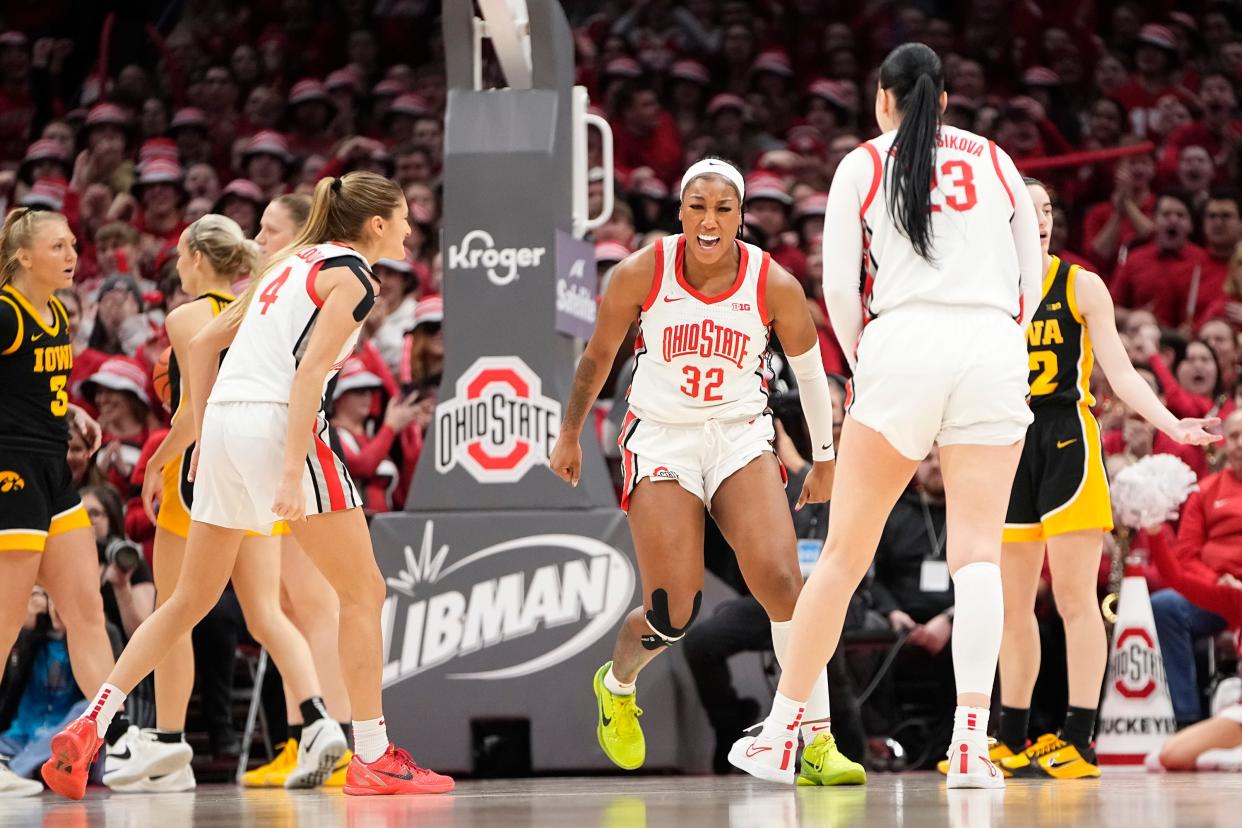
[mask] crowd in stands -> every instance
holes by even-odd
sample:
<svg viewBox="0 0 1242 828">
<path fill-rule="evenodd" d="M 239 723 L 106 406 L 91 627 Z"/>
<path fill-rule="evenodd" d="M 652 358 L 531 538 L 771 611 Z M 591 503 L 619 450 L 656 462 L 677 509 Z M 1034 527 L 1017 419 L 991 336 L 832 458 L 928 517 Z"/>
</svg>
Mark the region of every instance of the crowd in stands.
<svg viewBox="0 0 1242 828">
<path fill-rule="evenodd" d="M 1052 253 L 1100 274 L 1110 287 L 1128 354 L 1176 415 L 1228 417 L 1242 402 L 1239 365 L 1242 324 L 1242 3 L 1231 0 L 1007 3 L 1000 0 L 870 0 L 564 0 L 576 39 L 577 77 L 615 133 L 615 169 L 599 168 L 599 146 L 591 145 L 593 201 L 611 175 L 619 197 L 609 221 L 593 233 L 601 283 L 614 263 L 677 226 L 678 181 L 686 165 L 706 155 L 724 156 L 746 172 L 745 232 L 803 283 L 829 374 L 849 375 L 820 293 L 827 192 L 840 159 L 877 131 L 872 109 L 878 63 L 891 48 L 910 39 L 930 44 L 944 60 L 948 100 L 944 121 L 991 138 L 1056 194 Z M 209 212 L 224 213 L 261 242 L 265 221 L 282 196 L 308 193 L 320 177 L 367 169 L 397 180 L 409 203 L 411 228 L 404 259 L 376 263 L 381 290 L 358 352 L 343 369 L 329 402 L 338 443 L 371 513 L 403 508 L 436 401 L 443 360 L 440 235 L 446 92 L 438 3 L 426 0 L 188 0 L 149 20 L 137 12 L 50 0 L 0 10 L 0 207 L 27 205 L 64 212 L 81 248 L 74 290 L 61 291 L 75 334 L 72 398 L 97 416 L 106 438 L 94 456 L 77 440 L 68 451 L 99 535 L 101 572 L 110 618 L 122 641 L 154 605 L 147 560 L 154 531 L 138 497 L 146 459 L 167 427 L 168 413 L 150 377 L 168 343 L 161 320 L 186 297 L 176 273 L 177 239 L 190 222 Z M 928 597 L 912 575 L 926 550 L 922 517 L 937 506 L 937 471 L 922 470 L 891 521 L 870 588 L 870 610 L 924 651 L 924 669 L 947 670 L 952 592 Z M 1204 490 L 1236 492 L 1242 481 L 1242 457 L 1224 444 L 1204 449 L 1176 445 L 1125 408 L 1098 375 L 1093 383 L 1111 471 L 1152 453 L 1175 454 L 1194 469 Z M 1218 495 L 1219 510 L 1178 528 L 1177 555 L 1242 591 L 1242 496 Z M 30 629 L 55 642 L 55 611 L 32 596 Z M 1177 707 L 1183 722 L 1204 715 L 1193 683 Z M 146 552 L 129 568 L 117 566 L 118 543 L 128 541 Z M 1157 595 L 1157 612 L 1187 614 L 1183 604 Z M 1224 624 L 1177 625 L 1165 619 L 1161 628 L 1214 632 Z M 64 646 L 37 662 L 52 665 Z M 601 399 L 614 394 L 619 369 Z M 0 706 L 9 721 L 17 702 Z M 500 77 L 488 60 L 484 78 Z"/>
</svg>

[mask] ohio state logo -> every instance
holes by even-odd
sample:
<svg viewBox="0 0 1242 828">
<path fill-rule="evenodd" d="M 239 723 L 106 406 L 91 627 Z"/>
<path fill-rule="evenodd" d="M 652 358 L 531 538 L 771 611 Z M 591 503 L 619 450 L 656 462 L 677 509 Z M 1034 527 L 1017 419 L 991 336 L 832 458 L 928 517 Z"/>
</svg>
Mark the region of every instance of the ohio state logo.
<svg viewBox="0 0 1242 828">
<path fill-rule="evenodd" d="M 459 464 L 480 483 L 510 483 L 518 481 L 535 465 L 547 465 L 560 426 L 561 406 L 559 402 L 543 395 L 540 377 L 520 358 L 513 356 L 479 357 L 455 382 L 455 397 L 439 402 L 436 411 L 436 467 L 439 474 L 447 473 Z"/>
<path fill-rule="evenodd" d="M 1122 630 L 1117 636 L 1111 658 L 1114 687 L 1123 697 L 1131 699 L 1147 699 L 1163 680 L 1163 667 L 1150 632 L 1140 626 Z"/>
</svg>

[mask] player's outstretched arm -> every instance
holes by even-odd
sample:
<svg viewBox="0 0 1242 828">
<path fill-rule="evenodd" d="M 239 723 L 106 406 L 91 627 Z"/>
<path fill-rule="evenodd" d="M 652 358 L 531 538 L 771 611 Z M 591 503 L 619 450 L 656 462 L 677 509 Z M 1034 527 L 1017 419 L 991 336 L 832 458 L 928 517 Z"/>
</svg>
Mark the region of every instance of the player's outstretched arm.
<svg viewBox="0 0 1242 828">
<path fill-rule="evenodd" d="M 655 256 L 653 246 L 649 246 L 628 257 L 616 266 L 600 303 L 595 329 L 578 363 L 570 393 L 562 418 L 560 433 L 550 459 L 550 466 L 557 475 L 572 485 L 577 485 L 581 466 L 581 453 L 579 438 L 587 417 L 606 379 L 620 345 L 648 299 L 655 283 Z"/>
<path fill-rule="evenodd" d="M 1163 433 L 1183 444 L 1204 445 L 1221 440 L 1220 436 L 1210 434 L 1205 430 L 1221 423 L 1219 418 L 1187 418 L 1180 420 L 1165 407 L 1148 384 L 1135 370 L 1117 331 L 1112 297 L 1101 278 L 1094 273 L 1079 269 L 1074 280 L 1074 300 L 1087 327 L 1095 355 L 1111 386 L 1119 398 Z"/>
</svg>

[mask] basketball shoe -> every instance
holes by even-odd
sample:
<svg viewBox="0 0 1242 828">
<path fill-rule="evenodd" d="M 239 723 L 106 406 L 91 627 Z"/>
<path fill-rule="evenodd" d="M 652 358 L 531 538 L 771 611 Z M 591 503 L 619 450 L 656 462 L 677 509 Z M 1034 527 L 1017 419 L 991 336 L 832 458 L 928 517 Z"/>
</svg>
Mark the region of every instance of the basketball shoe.
<svg viewBox="0 0 1242 828">
<path fill-rule="evenodd" d="M 1234 772 L 1242 770 L 1242 746 L 1231 748 L 1214 748 L 1205 751 L 1196 758 L 1196 769 L 1200 771 L 1221 771 Z"/>
<path fill-rule="evenodd" d="M 1000 766 L 1016 778 L 1038 778 L 1069 779 L 1098 778 L 1101 774 L 1093 749 L 1089 748 L 1083 751 L 1054 734 L 1049 733 L 1043 735 L 1032 745 L 1021 753 L 1002 761 Z"/>
<path fill-rule="evenodd" d="M 290 773 L 296 768 L 299 751 L 298 739 L 288 738 L 284 743 L 282 749 L 272 761 L 266 764 L 247 771 L 242 778 L 242 784 L 246 787 L 283 787 Z"/>
<path fill-rule="evenodd" d="M 105 748 L 104 771 L 102 781 L 111 789 L 148 779 L 167 776 L 176 772 L 189 765 L 193 757 L 193 751 L 190 745 L 182 741 L 174 742 L 160 742 L 153 730 L 142 730 L 132 724 L 121 737 Z"/>
<path fill-rule="evenodd" d="M 4 763 L 0 761 L 0 798 L 37 796 L 43 792 L 43 785 L 35 780 L 22 778 L 15 773 Z"/>
<path fill-rule="evenodd" d="M 76 800 L 82 799 L 87 785 L 90 768 L 104 743 L 104 739 L 99 736 L 96 722 L 92 719 L 78 718 L 71 722 L 65 729 L 53 736 L 50 744 L 51 756 L 42 766 L 41 774 L 46 784 L 54 791 L 64 797 Z"/>
<path fill-rule="evenodd" d="M 297 766 L 288 774 L 283 786 L 288 789 L 308 788 L 317 786 L 333 773 L 338 761 L 347 749 L 347 743 L 342 729 L 337 722 L 329 718 L 322 718 L 304 726 L 298 752 Z"/>
<path fill-rule="evenodd" d="M 448 793 L 454 789 L 455 783 L 452 778 L 418 766 L 409 753 L 390 744 L 384 754 L 373 763 L 365 763 L 355 754 L 348 767 L 344 793 L 354 796 Z"/>
<path fill-rule="evenodd" d="M 861 785 L 866 783 L 866 772 L 862 765 L 849 759 L 840 752 L 831 733 L 820 733 L 810 744 L 804 747 L 800 763 L 800 772 L 796 784 L 800 786 L 813 786 Z"/>
<path fill-rule="evenodd" d="M 960 739 L 951 743 L 948 755 L 950 763 L 945 785 L 950 789 L 996 789 L 1004 787 L 1004 774 L 989 758 L 985 740 L 980 739 L 977 743 L 971 740 Z"/>
<path fill-rule="evenodd" d="M 1002 770 L 1003 775 L 1007 778 L 1013 775 L 1003 767 L 1003 760 L 1007 759 L 1016 755 L 1007 745 L 997 740 L 991 740 L 988 758 L 995 765 Z M 949 771 L 949 759 L 946 758 L 937 763 L 937 769 L 943 775 L 947 775 Z"/>
<path fill-rule="evenodd" d="M 796 721 L 789 731 L 765 736 L 762 724 L 754 725 L 747 734 L 735 742 L 729 754 L 729 762 L 734 766 L 757 778 L 792 785 L 795 781 L 795 762 L 798 743 Z"/>
<path fill-rule="evenodd" d="M 612 665 L 611 661 L 604 664 L 595 674 L 593 683 L 599 711 L 597 737 L 600 746 L 611 761 L 622 769 L 631 770 L 641 767 L 645 760 L 645 739 L 638 720 L 643 711 L 636 705 L 636 693 L 625 695 L 613 694 L 604 684 L 604 678 Z"/>
<path fill-rule="evenodd" d="M 191 765 L 187 764 L 178 770 L 165 775 L 140 779 L 135 782 L 111 785 L 111 790 L 115 793 L 164 793 L 192 791 L 196 789 L 196 780 Z"/>
</svg>

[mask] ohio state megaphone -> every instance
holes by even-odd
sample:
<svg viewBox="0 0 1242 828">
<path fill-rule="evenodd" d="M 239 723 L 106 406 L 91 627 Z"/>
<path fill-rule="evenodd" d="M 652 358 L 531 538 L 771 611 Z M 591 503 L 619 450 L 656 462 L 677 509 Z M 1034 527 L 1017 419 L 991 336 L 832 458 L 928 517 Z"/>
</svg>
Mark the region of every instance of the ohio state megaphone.
<svg viewBox="0 0 1242 828">
<path fill-rule="evenodd" d="M 1111 643 L 1106 684 L 1100 712 L 1096 751 L 1100 765 L 1141 766 L 1147 754 L 1160 748 L 1166 739 L 1175 732 L 1176 726 L 1146 582 L 1142 575 L 1126 575 L 1121 584 L 1116 622 Z"/>
</svg>

